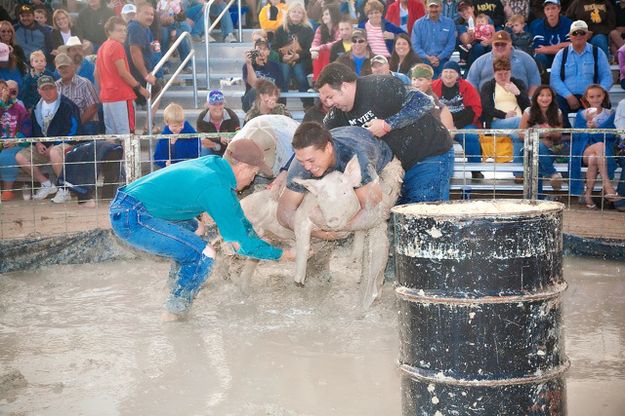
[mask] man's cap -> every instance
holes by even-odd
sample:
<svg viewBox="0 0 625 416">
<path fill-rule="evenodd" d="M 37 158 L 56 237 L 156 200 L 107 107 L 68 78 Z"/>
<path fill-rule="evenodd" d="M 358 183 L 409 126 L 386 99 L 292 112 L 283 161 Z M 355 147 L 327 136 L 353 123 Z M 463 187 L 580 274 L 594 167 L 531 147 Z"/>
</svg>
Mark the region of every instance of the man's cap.
<svg viewBox="0 0 625 416">
<path fill-rule="evenodd" d="M 10 46 L 5 44 L 6 43 L 0 43 L 0 62 L 8 62 L 10 58 L 11 48 Z"/>
<path fill-rule="evenodd" d="M 449 61 L 445 63 L 443 67 L 443 70 L 447 69 L 451 69 L 455 71 L 460 75 L 461 73 L 461 69 L 459 64 L 455 61 Z"/>
<path fill-rule="evenodd" d="M 48 75 L 43 75 L 38 79 L 37 83 L 37 87 L 40 89 L 48 85 L 57 86 L 53 77 Z"/>
<path fill-rule="evenodd" d="M 208 93 L 207 98 L 207 103 L 212 104 L 217 104 L 224 103 L 225 99 L 223 92 L 219 90 L 212 90 Z"/>
<path fill-rule="evenodd" d="M 421 78 L 432 79 L 434 74 L 433 68 L 429 65 L 425 64 L 417 64 L 411 68 L 410 72 L 411 78 Z"/>
<path fill-rule="evenodd" d="M 560 0 L 544 0 L 543 5 L 544 6 L 548 6 L 546 5 L 552 4 L 560 6 L 561 5 Z"/>
<path fill-rule="evenodd" d="M 57 69 L 63 66 L 68 66 L 73 64 L 73 62 L 71 58 L 65 53 L 59 53 L 55 58 L 54 62 Z"/>
<path fill-rule="evenodd" d="M 18 10 L 18 15 L 24 14 L 27 13 L 34 13 L 34 10 L 32 6 L 27 4 L 24 4 L 20 6 Z"/>
<path fill-rule="evenodd" d="M 440 0 L 428 0 L 427 2 L 427 6 L 436 5 L 440 6 L 442 5 L 442 1 Z"/>
<path fill-rule="evenodd" d="M 249 139 L 242 139 L 231 142 L 227 148 L 224 157 L 230 161 L 234 160 L 243 163 L 259 168 L 259 173 L 270 178 L 273 174 L 272 170 L 266 163 L 263 156 L 263 153 L 259 146 L 253 141 Z"/>
<path fill-rule="evenodd" d="M 469 0 L 463 0 L 458 3 L 457 8 L 458 11 L 461 11 L 467 7 L 473 7 L 473 5 L 471 1 Z"/>
<path fill-rule="evenodd" d="M 373 67 L 373 64 L 378 63 L 384 64 L 388 64 L 388 60 L 385 56 L 381 55 L 375 55 L 371 60 L 371 64 Z"/>
<path fill-rule="evenodd" d="M 136 13 L 137 11 L 136 6 L 133 4 L 128 3 L 130 4 L 125 4 L 122 9 L 121 12 L 122 16 L 123 14 Z"/>
<path fill-rule="evenodd" d="M 505 42 L 510 43 L 512 42 L 510 34 L 506 31 L 505 30 L 501 30 L 497 32 L 496 32 L 493 37 L 492 39 L 492 43 L 501 42 Z"/>
<path fill-rule="evenodd" d="M 353 38 L 361 38 L 366 40 L 367 39 L 365 30 L 358 28 L 356 29 L 354 29 L 351 36 Z"/>
<path fill-rule="evenodd" d="M 572 23 L 570 27 L 569 34 L 571 34 L 576 31 L 583 31 L 588 32 L 589 28 L 586 22 L 582 20 L 577 20 Z"/>
<path fill-rule="evenodd" d="M 82 43 L 79 37 L 77 36 L 71 36 L 65 45 L 68 48 L 76 46 L 78 46 L 82 47 Z"/>
</svg>

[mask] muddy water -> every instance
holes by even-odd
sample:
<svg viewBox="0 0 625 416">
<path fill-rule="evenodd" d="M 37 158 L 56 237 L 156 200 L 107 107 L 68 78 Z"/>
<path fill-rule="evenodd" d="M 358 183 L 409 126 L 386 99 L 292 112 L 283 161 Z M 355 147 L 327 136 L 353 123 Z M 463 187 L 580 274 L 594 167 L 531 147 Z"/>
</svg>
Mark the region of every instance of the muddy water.
<svg viewBox="0 0 625 416">
<path fill-rule="evenodd" d="M 292 268 L 265 264 L 252 282 L 250 296 L 244 297 L 233 282 L 214 276 L 196 301 L 189 321 L 165 324 L 159 322 L 167 264 L 150 260 L 93 265 L 61 266 L 0 276 L 0 414 L 39 415 L 396 415 L 400 413 L 399 376 L 395 362 L 398 352 L 396 307 L 391 285 L 386 285 L 381 300 L 366 314 L 358 310 L 359 294 L 351 264 L 342 258 L 333 258 L 332 267 L 336 272 L 331 282 L 312 280 L 302 290 L 291 283 Z M 625 403 L 625 264 L 570 258 L 566 260 L 565 275 L 571 286 L 566 295 L 565 317 L 568 354 L 573 364 L 568 377 L 569 415 L 623 415 Z"/>
</svg>

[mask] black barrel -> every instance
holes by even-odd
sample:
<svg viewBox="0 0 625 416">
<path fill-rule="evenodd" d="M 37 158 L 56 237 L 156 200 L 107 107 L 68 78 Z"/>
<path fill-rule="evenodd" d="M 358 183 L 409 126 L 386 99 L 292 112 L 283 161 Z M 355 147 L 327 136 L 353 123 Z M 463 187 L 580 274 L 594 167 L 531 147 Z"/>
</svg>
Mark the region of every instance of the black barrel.
<svg viewBox="0 0 625 416">
<path fill-rule="evenodd" d="M 560 296 L 567 287 L 562 275 L 562 204 L 553 202 L 535 202 L 511 200 L 498 200 L 404 205 L 393 209 L 397 284 L 396 291 L 399 301 L 400 363 L 403 415 L 566 415 L 566 396 L 564 374 L 569 365 L 564 349 Z"/>
</svg>

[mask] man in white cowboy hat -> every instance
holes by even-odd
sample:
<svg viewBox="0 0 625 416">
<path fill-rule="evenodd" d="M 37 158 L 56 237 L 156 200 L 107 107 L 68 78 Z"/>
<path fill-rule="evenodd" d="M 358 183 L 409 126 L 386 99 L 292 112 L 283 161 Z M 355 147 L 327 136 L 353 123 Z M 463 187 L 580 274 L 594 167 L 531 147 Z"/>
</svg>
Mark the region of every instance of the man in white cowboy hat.
<svg viewBox="0 0 625 416">
<path fill-rule="evenodd" d="M 84 53 L 83 44 L 78 36 L 71 36 L 65 45 L 60 46 L 58 49 L 59 53 L 66 53 L 72 60 L 77 69 L 76 73 L 80 76 L 87 79 L 95 84 L 94 72 L 95 68 L 94 64 L 88 60 L 84 59 Z"/>
</svg>

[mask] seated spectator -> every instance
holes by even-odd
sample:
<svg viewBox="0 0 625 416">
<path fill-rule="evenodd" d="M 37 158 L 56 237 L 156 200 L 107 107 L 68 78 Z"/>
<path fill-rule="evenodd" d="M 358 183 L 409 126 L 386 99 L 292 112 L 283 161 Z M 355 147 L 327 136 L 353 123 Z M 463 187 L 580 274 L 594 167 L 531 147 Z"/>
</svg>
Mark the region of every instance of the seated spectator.
<svg viewBox="0 0 625 416">
<path fill-rule="evenodd" d="M 473 5 L 477 14 L 486 14 L 490 18 L 494 25 L 497 30 L 501 30 L 505 26 L 506 17 L 503 3 L 498 0 L 473 0 Z"/>
<path fill-rule="evenodd" d="M 0 79 L 7 80 L 15 80 L 20 86 L 24 75 L 20 70 L 15 56 L 12 52 L 10 46 L 0 42 Z"/>
<path fill-rule="evenodd" d="M 477 18 L 474 7 L 471 0 L 463 0 L 458 3 L 458 17 L 455 21 L 457 33 L 457 39 L 458 49 L 460 56 L 460 61 L 465 63 L 468 70 L 475 59 L 482 55 L 491 47 L 491 43 L 487 42 L 482 42 L 475 39 L 475 22 Z"/>
<path fill-rule="evenodd" d="M 530 25 L 530 31 L 534 39 L 533 47 L 535 60 L 541 65 L 541 70 L 545 70 L 551 68 L 554 57 L 561 50 L 569 45 L 569 32 L 572 21 L 568 17 L 561 15 L 561 11 L 560 0 L 545 0 L 543 4 L 545 17 L 543 18 L 534 20 Z"/>
<path fill-rule="evenodd" d="M 397 72 L 392 72 L 388 61 L 386 57 L 382 55 L 375 55 L 371 60 L 371 69 L 373 74 L 382 75 L 391 75 L 396 77 L 402 81 L 405 85 L 411 85 L 411 80 L 405 74 Z"/>
<path fill-rule="evenodd" d="M 161 51 L 168 51 L 170 47 L 183 32 L 187 32 L 191 33 L 192 29 L 187 21 L 185 12 L 181 4 L 181 0 L 159 0 L 156 4 L 156 11 L 160 24 Z M 185 59 L 189 54 L 192 46 L 189 39 L 187 38 L 181 41 L 177 48 L 178 53 L 181 61 Z M 187 73 L 192 72 L 191 65 L 191 61 L 182 69 Z"/>
<path fill-rule="evenodd" d="M 482 108 L 480 96 L 476 89 L 468 82 L 461 77 L 461 72 L 459 64 L 453 61 L 448 61 L 444 67 L 440 79 L 433 81 L 432 86 L 432 90 L 442 104 L 448 108 L 452 116 L 453 124 L 456 129 L 477 129 L 481 126 L 480 119 L 482 112 Z M 463 146 L 466 158 L 469 163 L 481 163 L 481 148 L 478 134 L 463 134 L 459 133 L 455 135 L 454 140 Z M 473 171 L 471 176 L 475 179 L 484 179 L 483 173 L 477 171 Z"/>
<path fill-rule="evenodd" d="M 98 116 L 99 104 L 99 99 L 93 84 L 88 80 L 76 74 L 76 69 L 70 57 L 63 53 L 59 53 L 55 59 L 55 65 L 61 77 L 56 83 L 59 94 L 69 98 L 79 108 L 80 116 L 79 131 L 81 135 L 93 135 L 102 134 L 101 123 Z"/>
<path fill-rule="evenodd" d="M 573 0 L 566 11 L 566 15 L 572 20 L 577 20 L 587 22 L 587 27 L 586 31 L 591 33 L 590 43 L 600 48 L 606 56 L 609 56 L 609 41 L 608 36 L 611 30 L 615 29 L 615 10 L 610 0 Z"/>
<path fill-rule="evenodd" d="M 19 86 L 17 82 L 13 80 L 7 80 L 6 83 L 9 90 L 9 92 L 10 98 L 15 100 L 15 102 L 20 103 L 23 107 L 23 103 L 18 97 L 20 91 Z"/>
<path fill-rule="evenodd" d="M 8 21 L 0 21 L 0 42 L 4 43 L 12 48 L 19 69 L 21 73 L 26 73 L 27 69 L 27 64 L 26 66 L 27 59 L 24 53 L 23 49 L 20 45 L 16 43 L 15 38 L 15 31 L 13 25 Z"/>
<path fill-rule="evenodd" d="M 235 132 L 240 129 L 240 123 L 238 117 L 234 111 L 224 106 L 225 98 L 223 93 L 219 90 L 212 90 L 207 94 L 206 109 L 199 114 L 196 123 L 197 131 L 204 133 L 231 132 Z M 216 154 L 222 156 L 228 142 L 227 138 L 206 138 L 201 140 L 201 155 Z"/>
<path fill-rule="evenodd" d="M 385 19 L 407 33 L 411 33 L 415 21 L 424 16 L 425 12 L 424 4 L 418 0 L 398 0 L 386 5 L 387 9 Z M 455 12 L 456 7 L 455 0 L 449 0 L 454 5 L 446 10 L 451 12 L 451 8 Z"/>
<path fill-rule="evenodd" d="M 322 68 L 330 62 L 330 50 L 333 44 L 340 39 L 338 24 L 340 20 L 340 14 L 338 5 L 323 6 L 321 25 L 316 29 L 310 50 L 313 66 L 313 79 L 315 81 Z"/>
<path fill-rule="evenodd" d="M 256 98 L 250 110 L 246 113 L 245 120 L 246 123 L 260 115 L 271 114 L 284 115 L 292 118 L 291 113 L 287 110 L 285 105 L 281 103 L 278 103 L 280 91 L 276 85 L 269 81 L 260 78 L 256 83 L 255 87 L 256 91 Z"/>
<path fill-rule="evenodd" d="M 46 52 L 46 30 L 37 23 L 34 19 L 34 14 L 33 7 L 27 4 L 23 4 L 18 9 L 19 22 L 15 27 L 15 43 L 19 44 L 22 48 L 25 56 L 29 57 L 32 52 L 36 50 L 41 50 Z"/>
<path fill-rule="evenodd" d="M 483 13 L 479 13 L 475 18 L 475 26 L 473 34 L 475 40 L 482 42 L 486 42 L 489 46 L 492 42 L 492 40 L 495 33 L 495 28 L 491 21 L 490 17 Z"/>
<path fill-rule="evenodd" d="M 274 33 L 282 26 L 284 17 L 287 13 L 287 5 L 280 0 L 268 0 L 266 5 L 261 10 L 259 14 L 259 21 L 260 27 L 267 32 L 269 38 L 272 38 Z"/>
<path fill-rule="evenodd" d="M 494 79 L 485 82 L 480 91 L 481 102 L 483 111 L 482 116 L 486 128 L 501 129 L 518 129 L 520 124 L 521 117 L 525 108 L 529 107 L 530 103 L 526 87 L 522 80 L 511 77 L 512 73 L 510 60 L 505 58 L 498 58 L 493 63 Z M 510 134 L 513 146 L 513 163 L 523 163 L 523 156 L 522 152 L 523 144 L 520 138 L 517 134 Z M 522 177 L 519 173 L 514 175 L 518 177 Z"/>
<path fill-rule="evenodd" d="M 536 90 L 531 101 L 531 106 L 525 109 L 519 127 L 520 129 L 535 128 L 560 128 L 563 126 L 562 113 L 557 104 L 555 93 L 548 85 L 541 85 Z M 550 178 L 551 185 L 554 190 L 559 191 L 562 185 L 562 175 L 554 168 L 555 154 L 555 147 L 560 144 L 561 137 L 561 133 L 541 133 L 539 147 L 539 160 L 538 164 L 539 176 L 539 192 L 541 192 L 542 178 Z"/>
<path fill-rule="evenodd" d="M 370 50 L 369 49 L 365 31 L 361 29 L 354 29 L 352 33 L 351 45 L 351 49 L 349 53 L 346 53 L 337 59 L 336 62 L 345 65 L 353 70 L 357 76 L 363 76 L 371 74 Z"/>
<path fill-rule="evenodd" d="M 564 126 L 569 128 L 568 114 L 581 108 L 580 98 L 589 84 L 600 84 L 607 92 L 612 84 L 612 76 L 606 55 L 599 47 L 587 44 L 588 26 L 584 21 L 578 20 L 571 25 L 570 32 L 571 44 L 557 53 L 554 59 L 550 76 L 550 85 L 556 93 L 559 106 L 564 116 Z"/>
<path fill-rule="evenodd" d="M 615 28 L 610 32 L 609 37 L 610 51 L 612 57 L 616 57 L 618 49 L 624 45 L 625 45 L 625 2 L 615 1 L 614 7 L 615 11 Z"/>
<path fill-rule="evenodd" d="M 620 139 L 617 139 L 617 144 L 615 147 L 615 155 L 616 162 L 621 168 L 621 174 L 617 189 L 618 196 L 623 197 L 622 199 L 615 198 L 612 202 L 616 210 L 623 212 L 625 212 L 625 175 L 622 173 L 625 172 L 625 140 L 622 136 Z M 614 123 L 616 128 L 620 130 L 625 130 L 625 100 L 621 100 L 617 106 Z"/>
<path fill-rule="evenodd" d="M 622 45 L 617 52 L 617 59 L 619 67 L 619 79 L 621 87 L 621 88 L 625 90 L 625 45 Z"/>
<path fill-rule="evenodd" d="M 200 141 L 196 138 L 162 138 L 158 140 L 154 153 L 153 161 L 156 166 L 162 168 L 185 160 L 198 158 L 200 154 Z M 196 131 L 185 118 L 183 109 L 179 104 L 171 103 L 164 109 L 163 116 L 165 121 L 165 125 L 161 134 L 165 135 L 180 134 L 189 134 L 196 133 Z"/>
<path fill-rule="evenodd" d="M 429 64 L 434 70 L 434 77 L 437 78 L 440 74 L 444 65 L 449 59 L 455 48 L 456 42 L 456 31 L 454 22 L 450 19 L 441 15 L 441 0 L 427 0 L 427 7 L 428 14 L 416 21 L 411 35 L 412 45 L 416 53 L 423 62 Z"/>
<path fill-rule="evenodd" d="M 530 0 L 509 0 L 506 2 L 504 2 L 504 13 L 508 21 L 513 15 L 519 15 L 523 17 L 524 21 L 528 21 L 530 14 Z M 508 28 L 510 26 L 507 24 Z"/>
<path fill-rule="evenodd" d="M 432 112 L 436 118 L 440 120 L 445 127 L 449 130 L 455 129 L 453 122 L 453 118 L 449 110 L 445 105 L 441 103 L 436 94 L 433 93 L 432 87 L 434 70 L 429 65 L 425 64 L 416 64 L 411 71 L 411 83 L 413 87 L 432 98 L 434 105 Z"/>
<path fill-rule="evenodd" d="M 137 9 L 135 5 L 131 3 L 127 3 L 129 4 L 124 5 L 121 11 L 120 17 L 121 16 L 126 23 L 127 25 L 130 21 L 135 19 L 136 15 Z"/>
<path fill-rule="evenodd" d="M 59 53 L 58 48 L 66 43 L 72 36 L 76 36 L 77 32 L 73 27 L 71 18 L 68 12 L 62 9 L 57 9 L 53 15 L 53 28 L 46 37 L 46 49 L 50 56 L 54 57 Z"/>
<path fill-rule="evenodd" d="M 45 6 L 41 5 L 33 7 L 34 17 L 35 21 L 41 25 L 46 31 L 48 34 L 52 30 L 52 26 L 48 24 L 49 21 L 48 10 Z"/>
<path fill-rule="evenodd" d="M 569 163 L 570 195 L 581 195 L 583 187 L 581 177 L 581 169 L 583 165 L 587 166 L 585 190 L 583 192 L 583 202 L 588 209 L 596 209 L 592 195 L 598 173 L 602 179 L 603 196 L 610 201 L 621 200 L 611 182 L 613 178 L 616 165 L 614 159 L 614 146 L 617 136 L 612 134 L 598 133 L 574 133 L 571 139 L 571 157 Z M 611 107 L 608 93 L 600 84 L 591 84 L 586 88 L 583 97 L 588 104 L 588 108 L 580 109 L 577 113 L 573 128 L 606 129 L 615 128 L 614 122 L 615 114 Z"/>
<path fill-rule="evenodd" d="M 65 45 L 63 45 L 57 48 L 57 52 L 67 54 L 73 61 L 77 68 L 77 74 L 87 79 L 93 83 L 95 83 L 95 79 L 94 75 L 95 69 L 95 65 L 90 61 L 84 58 L 84 46 L 78 37 L 72 36 Z"/>
<path fill-rule="evenodd" d="M 46 137 L 73 136 L 77 134 L 80 119 L 78 107 L 69 99 L 58 93 L 56 83 L 52 77 L 43 75 L 38 81 L 39 94 L 42 97 L 31 114 L 32 132 L 32 137 Z M 25 172 L 35 181 L 42 185 L 32 198 L 39 201 L 57 192 L 57 186 L 41 172 L 39 166 L 50 163 L 56 176 L 60 175 L 63 167 L 64 155 L 73 147 L 71 142 L 38 142 L 20 151 L 16 156 L 16 161 Z M 59 202 L 65 202 L 68 191 L 64 189 L 59 198 Z"/>
<path fill-rule="evenodd" d="M 306 111 L 302 122 L 313 121 L 318 123 L 323 124 L 323 120 L 330 109 L 330 107 L 328 107 L 320 100 L 316 98 L 314 106 Z"/>
<path fill-rule="evenodd" d="M 37 83 L 40 77 L 44 75 L 55 77 L 52 71 L 48 70 L 47 67 L 46 57 L 44 53 L 38 50 L 31 53 L 30 60 L 30 64 L 31 68 L 23 78 L 20 89 L 21 92 L 19 96 L 29 113 L 39 101 L 41 97 L 39 96 Z"/>
<path fill-rule="evenodd" d="M 289 2 L 287 15 L 283 22 L 282 26 L 277 29 L 272 48 L 279 52 L 282 60 L 281 66 L 285 84 L 282 91 L 287 92 L 290 81 L 294 77 L 299 92 L 306 92 L 310 87 L 306 76 L 312 72 L 312 64 L 310 50 L 313 37 L 313 33 L 312 28 L 308 20 L 303 3 L 295 1 L 290 3 Z M 313 98 L 302 98 L 301 100 L 305 108 L 312 106 L 313 102 Z"/>
<path fill-rule="evenodd" d="M 332 45 L 330 52 L 330 62 L 335 62 L 338 58 L 346 53 L 350 52 L 351 48 L 351 41 L 353 29 L 352 22 L 350 17 L 343 17 L 338 25 L 340 39 Z"/>
<path fill-rule="evenodd" d="M 524 52 L 513 48 L 510 34 L 506 31 L 500 31 L 495 34 L 493 41 L 493 48 L 491 52 L 481 56 L 471 65 L 466 78 L 476 89 L 480 91 L 485 83 L 493 79 L 493 61 L 498 58 L 505 58 L 509 60 L 511 64 L 513 77 L 523 82 L 523 84 L 528 86 L 528 93 L 533 93 L 537 86 L 541 84 L 540 74 L 536 63 L 531 56 Z"/>
<path fill-rule="evenodd" d="M 102 4 L 102 0 L 88 0 L 87 4 L 79 13 L 76 23 L 76 29 L 82 38 L 91 41 L 96 52 L 99 47 L 107 38 L 103 27 L 110 17 L 114 16 L 115 14 L 106 4 Z M 68 44 L 67 40 L 64 44 Z"/>
<path fill-rule="evenodd" d="M 327 6 L 335 6 L 340 7 L 340 0 L 312 0 L 305 2 L 306 10 L 308 18 L 312 25 L 314 29 L 321 23 L 322 17 L 323 8 Z M 339 8 L 339 13 L 342 14 L 342 12 Z"/>
<path fill-rule="evenodd" d="M 410 37 L 406 34 L 401 33 L 396 36 L 393 52 L 389 61 L 390 69 L 393 71 L 408 75 L 412 67 L 416 64 L 422 62 L 412 48 Z"/>
<path fill-rule="evenodd" d="M 251 41 L 254 46 L 258 40 L 263 40 L 266 44 L 270 51 L 268 61 L 273 62 L 280 64 L 281 60 L 279 53 L 271 48 L 269 39 L 268 34 L 264 29 L 257 29 L 252 32 Z"/>
<path fill-rule="evenodd" d="M 11 201 L 14 197 L 13 187 L 19 173 L 19 167 L 16 161 L 15 157 L 18 152 L 23 149 L 23 146 L 11 143 L 7 143 L 4 139 L 31 137 L 31 124 L 30 117 L 27 111 L 19 101 L 11 94 L 10 89 L 5 81 L 0 80 L 0 174 L 0 180 L 2 183 L 1 202 Z"/>
<path fill-rule="evenodd" d="M 247 51 L 245 57 L 245 63 L 242 69 L 242 77 L 245 82 L 246 91 L 241 98 L 243 111 L 249 111 L 256 97 L 256 91 L 254 87 L 259 79 L 264 79 L 273 83 L 281 90 L 287 89 L 286 87 L 281 68 L 278 63 L 269 61 L 270 50 L 266 40 L 256 40 L 253 51 Z"/>
<path fill-rule="evenodd" d="M 517 49 L 521 50 L 531 55 L 533 54 L 532 43 L 533 45 L 533 37 L 531 33 L 525 31 L 525 18 L 521 15 L 515 13 L 508 21 L 508 25 L 511 29 L 512 46 Z"/>
<path fill-rule="evenodd" d="M 405 33 L 401 28 L 383 19 L 384 6 L 379 0 L 368 0 L 365 6 L 364 10 L 368 20 L 359 24 L 359 28 L 364 29 L 366 33 L 368 43 L 373 55 L 382 55 L 390 58 L 392 52 L 395 36 L 400 33 Z"/>
<path fill-rule="evenodd" d="M 186 22 L 191 25 L 192 28 L 190 32 L 195 41 L 204 41 L 201 37 L 205 34 L 204 19 L 204 8 L 207 3 L 203 0 L 199 0 L 194 4 L 190 4 L 188 0 L 183 0 L 182 5 L 187 18 Z M 238 41 L 234 34 L 234 25 L 230 13 L 226 12 L 220 20 L 220 27 L 223 37 L 223 41 L 230 43 Z M 226 7 L 226 3 L 222 0 L 216 0 L 211 5 L 209 16 L 212 22 Z M 210 42 L 215 42 L 215 39 L 209 34 L 206 39 Z M 250 17 L 253 13 L 246 15 Z"/>
</svg>

